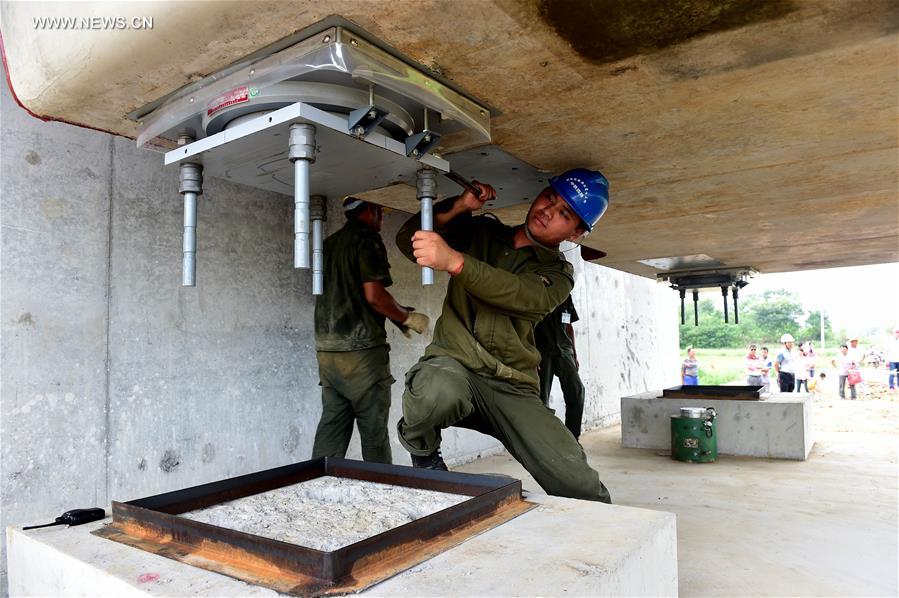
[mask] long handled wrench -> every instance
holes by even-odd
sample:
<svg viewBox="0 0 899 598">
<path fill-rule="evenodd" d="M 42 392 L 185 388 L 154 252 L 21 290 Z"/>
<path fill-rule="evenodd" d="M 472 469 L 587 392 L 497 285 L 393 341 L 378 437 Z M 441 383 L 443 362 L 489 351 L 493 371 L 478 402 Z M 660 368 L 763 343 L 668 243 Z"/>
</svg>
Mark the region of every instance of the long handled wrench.
<svg viewBox="0 0 899 598">
<path fill-rule="evenodd" d="M 442 174 L 465 189 L 472 192 L 476 197 L 480 197 L 481 191 L 478 187 L 461 175 L 452 170 Z"/>
</svg>

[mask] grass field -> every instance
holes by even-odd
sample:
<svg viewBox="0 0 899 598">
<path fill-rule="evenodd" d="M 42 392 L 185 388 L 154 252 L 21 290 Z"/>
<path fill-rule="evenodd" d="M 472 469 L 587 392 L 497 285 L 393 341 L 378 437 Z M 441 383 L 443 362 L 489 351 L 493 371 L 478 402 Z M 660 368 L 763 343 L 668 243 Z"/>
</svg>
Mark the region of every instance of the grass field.
<svg viewBox="0 0 899 598">
<path fill-rule="evenodd" d="M 710 349 L 696 348 L 699 365 L 699 385 L 741 385 L 746 384 L 745 378 L 744 361 L 748 351 L 744 349 Z M 885 365 L 878 368 L 866 367 L 862 369 L 864 384 L 859 387 L 860 396 L 870 399 L 899 400 L 899 392 L 891 392 L 887 391 L 888 370 Z M 827 378 L 822 388 L 825 395 L 836 399 L 838 376 L 830 361 L 832 356 L 829 352 L 816 356 L 817 373 L 826 372 Z M 770 352 L 772 359 L 780 350 L 779 346 Z M 686 351 L 681 351 L 681 359 L 686 358 Z"/>
<path fill-rule="evenodd" d="M 720 385 L 732 383 L 745 384 L 744 361 L 748 351 L 744 349 L 707 349 L 697 348 L 696 352 L 699 363 L 699 385 Z M 681 351 L 681 359 L 686 358 L 686 351 Z"/>
</svg>

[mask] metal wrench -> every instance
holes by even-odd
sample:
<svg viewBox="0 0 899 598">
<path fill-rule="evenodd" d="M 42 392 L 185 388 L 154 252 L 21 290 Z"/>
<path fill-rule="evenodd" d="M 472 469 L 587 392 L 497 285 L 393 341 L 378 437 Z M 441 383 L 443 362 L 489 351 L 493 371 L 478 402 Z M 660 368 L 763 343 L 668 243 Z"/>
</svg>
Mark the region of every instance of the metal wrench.
<svg viewBox="0 0 899 598">
<path fill-rule="evenodd" d="M 466 178 L 451 170 L 451 171 L 442 174 L 465 189 L 472 192 L 476 197 L 480 197 L 481 193 L 481 190 L 471 182 L 466 179 Z"/>
</svg>

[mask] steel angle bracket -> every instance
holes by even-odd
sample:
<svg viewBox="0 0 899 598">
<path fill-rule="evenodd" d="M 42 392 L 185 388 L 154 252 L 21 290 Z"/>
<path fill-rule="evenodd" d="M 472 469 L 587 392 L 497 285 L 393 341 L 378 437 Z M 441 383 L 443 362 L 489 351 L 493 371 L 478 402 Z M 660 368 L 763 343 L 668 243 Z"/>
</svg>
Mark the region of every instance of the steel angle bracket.
<svg viewBox="0 0 899 598">
<path fill-rule="evenodd" d="M 422 160 L 435 145 L 440 141 L 441 134 L 425 129 L 419 133 L 407 137 L 405 141 L 405 155 L 411 157 Z"/>
<path fill-rule="evenodd" d="M 347 118 L 347 129 L 354 137 L 367 137 L 384 119 L 390 112 L 374 105 L 369 106 L 360 108 L 351 111 Z"/>
</svg>

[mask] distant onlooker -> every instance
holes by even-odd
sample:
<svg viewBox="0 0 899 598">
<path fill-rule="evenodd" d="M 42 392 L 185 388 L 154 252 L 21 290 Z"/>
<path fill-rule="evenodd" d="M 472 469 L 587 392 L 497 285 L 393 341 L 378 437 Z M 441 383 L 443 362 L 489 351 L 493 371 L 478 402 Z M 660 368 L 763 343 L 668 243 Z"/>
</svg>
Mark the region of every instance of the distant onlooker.
<svg viewBox="0 0 899 598">
<path fill-rule="evenodd" d="M 769 373 L 773 366 L 772 361 L 769 356 L 769 349 L 766 347 L 761 347 L 761 359 L 762 363 L 761 372 L 761 382 L 764 388 L 762 392 L 767 394 L 770 390 L 770 380 Z"/>
<path fill-rule="evenodd" d="M 682 383 L 684 386 L 693 385 L 698 385 L 698 362 L 696 358 L 696 350 L 692 347 L 687 347 L 687 357 L 682 364 Z"/>
<path fill-rule="evenodd" d="M 854 363 L 849 351 L 848 345 L 842 344 L 840 347 L 840 351 L 832 360 L 832 364 L 837 370 L 839 383 L 838 392 L 841 399 L 845 399 L 845 388 L 849 373 L 852 369 Z M 855 385 L 850 385 L 851 399 L 857 399 Z"/>
<path fill-rule="evenodd" d="M 809 392 L 808 386 L 809 374 L 809 361 L 807 353 L 802 347 L 800 347 L 795 357 L 794 368 L 795 392 L 801 392 L 802 387 L 805 386 L 805 392 Z"/>
<path fill-rule="evenodd" d="M 864 356 L 864 352 L 859 345 L 859 340 L 857 337 L 849 338 L 848 353 L 855 363 L 858 368 L 865 362 Z"/>
<path fill-rule="evenodd" d="M 816 362 L 816 355 L 814 351 L 813 345 L 811 341 L 807 341 L 805 344 L 805 352 L 807 359 L 807 363 L 809 371 L 809 380 L 813 380 L 815 378 Z"/>
<path fill-rule="evenodd" d="M 890 342 L 887 348 L 886 355 L 886 359 L 889 369 L 889 390 L 899 389 L 899 325 L 894 330 L 894 337 Z"/>
<path fill-rule="evenodd" d="M 791 334 L 786 333 L 781 336 L 780 342 L 784 344 L 784 349 L 778 354 L 774 364 L 774 368 L 777 373 L 779 387 L 781 392 L 793 392 L 795 385 L 795 361 L 796 355 L 793 350 L 793 346 L 795 340 Z"/>
<path fill-rule="evenodd" d="M 763 364 L 762 360 L 757 354 L 757 349 L 756 345 L 750 345 L 748 354 L 745 361 L 747 374 L 747 385 L 752 386 L 762 386 L 762 368 Z"/>
<path fill-rule="evenodd" d="M 821 394 L 823 391 L 823 386 L 826 376 L 825 372 L 820 372 L 819 377 L 817 378 L 810 378 L 808 382 L 808 390 L 810 393 Z"/>
<path fill-rule="evenodd" d="M 849 338 L 849 346 L 848 353 L 852 360 L 852 365 L 848 373 L 847 382 L 851 387 L 857 386 L 861 387 L 863 383 L 862 371 L 861 367 L 867 363 L 867 358 L 865 350 L 860 346 L 858 337 Z"/>
</svg>

